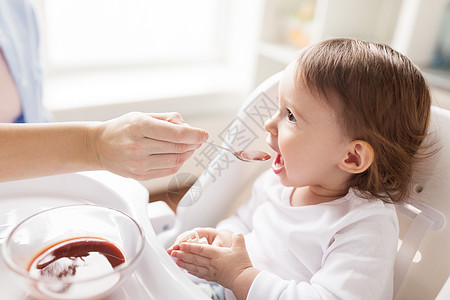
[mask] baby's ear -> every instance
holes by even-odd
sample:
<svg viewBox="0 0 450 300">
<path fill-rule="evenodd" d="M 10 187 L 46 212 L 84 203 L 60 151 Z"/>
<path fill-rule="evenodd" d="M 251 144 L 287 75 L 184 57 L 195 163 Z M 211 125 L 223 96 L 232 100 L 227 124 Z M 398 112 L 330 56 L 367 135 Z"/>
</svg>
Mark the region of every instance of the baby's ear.
<svg viewBox="0 0 450 300">
<path fill-rule="evenodd" d="M 354 174 L 358 174 L 363 172 L 369 168 L 372 163 L 374 159 L 374 152 L 372 146 L 368 143 L 364 141 L 360 140 L 356 140 L 349 143 L 347 149 L 347 153 L 343 159 L 339 162 L 338 167 L 343 170 L 350 173 Z"/>
</svg>

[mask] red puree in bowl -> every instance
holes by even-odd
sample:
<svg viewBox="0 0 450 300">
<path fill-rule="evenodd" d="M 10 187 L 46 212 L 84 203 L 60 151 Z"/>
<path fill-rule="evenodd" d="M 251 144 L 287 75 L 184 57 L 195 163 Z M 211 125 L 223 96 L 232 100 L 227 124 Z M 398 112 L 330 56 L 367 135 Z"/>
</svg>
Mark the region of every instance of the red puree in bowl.
<svg viewBox="0 0 450 300">
<path fill-rule="evenodd" d="M 59 242 L 45 249 L 34 258 L 29 267 L 28 270 L 31 275 L 36 275 L 39 277 L 60 279 L 81 280 L 90 278 L 112 272 L 112 269 L 125 262 L 125 257 L 121 250 L 114 244 L 104 239 L 87 237 L 83 237 Z"/>
</svg>

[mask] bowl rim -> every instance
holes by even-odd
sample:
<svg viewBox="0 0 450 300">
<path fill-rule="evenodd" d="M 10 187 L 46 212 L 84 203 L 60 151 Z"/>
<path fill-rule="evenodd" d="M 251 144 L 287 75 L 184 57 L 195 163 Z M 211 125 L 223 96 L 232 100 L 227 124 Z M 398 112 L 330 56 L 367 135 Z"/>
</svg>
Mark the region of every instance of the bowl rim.
<svg viewBox="0 0 450 300">
<path fill-rule="evenodd" d="M 145 234 L 138 222 L 133 218 L 121 210 L 97 204 L 83 203 L 85 204 L 73 204 L 54 207 L 40 211 L 31 215 L 15 225 L 5 238 L 2 244 L 2 255 L 8 268 L 14 272 L 28 279 L 41 283 L 60 283 L 75 284 L 88 282 L 104 278 L 118 273 L 123 270 L 130 268 L 138 261 L 142 254 L 145 244 Z M 13 233 L 24 223 L 40 215 L 56 210 L 68 209 L 73 207 L 90 208 L 105 210 L 114 212 L 124 216 L 131 221 L 132 221 L 138 230 L 139 236 L 138 245 L 138 249 L 135 255 L 131 258 L 113 269 L 114 271 L 80 280 L 68 279 L 57 279 L 31 276 L 28 270 L 26 270 L 15 263 L 13 259 L 9 256 L 8 245 Z"/>
</svg>

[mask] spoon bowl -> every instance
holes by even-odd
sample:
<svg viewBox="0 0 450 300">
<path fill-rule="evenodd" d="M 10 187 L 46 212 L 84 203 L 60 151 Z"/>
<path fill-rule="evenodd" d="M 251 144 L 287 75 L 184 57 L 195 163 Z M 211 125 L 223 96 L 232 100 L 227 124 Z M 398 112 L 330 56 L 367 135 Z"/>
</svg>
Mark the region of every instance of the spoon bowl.
<svg viewBox="0 0 450 300">
<path fill-rule="evenodd" d="M 209 144 L 221 149 L 225 150 L 229 152 L 237 158 L 242 161 L 249 162 L 261 161 L 265 161 L 271 158 L 271 155 L 263 151 L 257 150 L 248 150 L 234 151 L 231 149 L 221 146 L 209 141 L 204 142 L 208 144 Z"/>
</svg>

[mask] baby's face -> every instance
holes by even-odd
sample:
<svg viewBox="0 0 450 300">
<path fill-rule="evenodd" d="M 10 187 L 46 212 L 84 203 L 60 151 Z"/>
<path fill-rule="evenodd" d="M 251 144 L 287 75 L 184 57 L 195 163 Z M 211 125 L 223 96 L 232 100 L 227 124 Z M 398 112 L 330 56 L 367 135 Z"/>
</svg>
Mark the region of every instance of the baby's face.
<svg viewBox="0 0 450 300">
<path fill-rule="evenodd" d="M 323 100 L 316 97 L 305 87 L 294 83 L 296 68 L 292 62 L 285 70 L 279 85 L 279 111 L 266 124 L 265 128 L 269 133 L 266 141 L 278 154 L 272 166 L 273 171 L 279 176 L 283 185 L 296 187 L 309 186 L 319 186 L 323 188 L 332 188 L 342 182 L 342 171 L 338 167 L 338 163 L 345 158 L 347 154 L 346 147 L 350 141 L 343 132 L 338 124 L 335 111 Z"/>
</svg>

